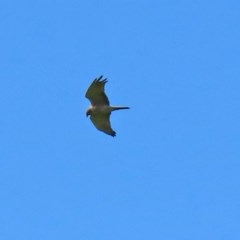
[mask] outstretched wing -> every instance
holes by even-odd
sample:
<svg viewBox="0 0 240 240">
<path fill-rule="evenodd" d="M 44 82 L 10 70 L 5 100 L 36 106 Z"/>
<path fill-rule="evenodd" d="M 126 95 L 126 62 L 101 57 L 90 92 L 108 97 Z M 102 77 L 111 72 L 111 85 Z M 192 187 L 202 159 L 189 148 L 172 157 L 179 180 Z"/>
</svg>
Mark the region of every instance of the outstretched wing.
<svg viewBox="0 0 240 240">
<path fill-rule="evenodd" d="M 116 137 L 116 132 L 111 128 L 110 119 L 110 117 L 111 113 L 97 112 L 99 113 L 92 114 L 90 118 L 93 123 L 97 129 L 105 133 L 114 137 L 115 135 Z"/>
<path fill-rule="evenodd" d="M 94 80 L 88 89 L 85 95 L 86 98 L 88 98 L 93 106 L 100 105 L 109 105 L 109 101 L 107 96 L 104 91 L 104 87 L 106 82 L 107 82 L 107 78 L 103 79 L 102 80 L 103 76 L 99 76 L 101 77 L 94 79 Z"/>
</svg>

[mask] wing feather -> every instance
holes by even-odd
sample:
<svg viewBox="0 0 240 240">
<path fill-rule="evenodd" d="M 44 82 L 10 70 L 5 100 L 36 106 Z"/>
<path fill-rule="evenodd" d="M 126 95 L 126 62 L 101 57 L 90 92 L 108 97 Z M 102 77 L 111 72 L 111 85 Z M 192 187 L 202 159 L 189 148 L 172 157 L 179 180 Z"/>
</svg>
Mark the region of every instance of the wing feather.
<svg viewBox="0 0 240 240">
<path fill-rule="evenodd" d="M 111 128 L 110 119 L 110 117 L 111 113 L 107 113 L 99 112 L 98 113 L 92 114 L 90 118 L 96 128 L 101 131 L 105 133 L 114 137 L 115 135 L 116 137 L 116 132 Z"/>
<path fill-rule="evenodd" d="M 104 91 L 105 84 L 107 83 L 107 78 L 103 79 L 102 80 L 103 76 L 99 76 L 101 77 L 95 79 L 89 87 L 85 95 L 86 98 L 88 98 L 93 106 L 100 105 L 109 105 L 109 101 L 107 96 Z"/>
</svg>

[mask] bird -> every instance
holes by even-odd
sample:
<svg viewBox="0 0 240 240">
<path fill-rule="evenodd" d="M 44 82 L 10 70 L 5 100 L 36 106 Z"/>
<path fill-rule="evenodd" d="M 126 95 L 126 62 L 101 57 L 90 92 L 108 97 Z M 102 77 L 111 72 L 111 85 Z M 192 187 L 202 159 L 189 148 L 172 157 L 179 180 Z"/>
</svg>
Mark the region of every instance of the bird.
<svg viewBox="0 0 240 240">
<path fill-rule="evenodd" d="M 107 82 L 107 78 L 103 78 L 103 74 L 99 77 L 94 79 L 90 86 L 89 87 L 86 92 L 85 97 L 90 100 L 91 104 L 91 106 L 87 109 L 86 114 L 87 118 L 90 114 L 90 118 L 95 127 L 99 130 L 113 137 L 117 136 L 116 135 L 116 132 L 112 129 L 110 121 L 110 116 L 112 111 L 124 109 L 130 109 L 129 107 L 119 106 L 110 106 L 110 103 L 108 98 L 104 90 L 105 86 Z"/>
</svg>

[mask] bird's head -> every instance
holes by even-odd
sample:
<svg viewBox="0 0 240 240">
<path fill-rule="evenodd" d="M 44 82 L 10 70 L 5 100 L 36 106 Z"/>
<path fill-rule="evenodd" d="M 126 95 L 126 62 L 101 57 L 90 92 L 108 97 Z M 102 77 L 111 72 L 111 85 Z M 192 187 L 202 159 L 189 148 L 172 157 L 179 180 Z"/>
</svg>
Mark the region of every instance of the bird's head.
<svg viewBox="0 0 240 240">
<path fill-rule="evenodd" d="M 87 116 L 91 115 L 92 112 L 90 108 L 88 109 L 87 109 L 86 113 L 86 117 L 89 117 Z"/>
</svg>

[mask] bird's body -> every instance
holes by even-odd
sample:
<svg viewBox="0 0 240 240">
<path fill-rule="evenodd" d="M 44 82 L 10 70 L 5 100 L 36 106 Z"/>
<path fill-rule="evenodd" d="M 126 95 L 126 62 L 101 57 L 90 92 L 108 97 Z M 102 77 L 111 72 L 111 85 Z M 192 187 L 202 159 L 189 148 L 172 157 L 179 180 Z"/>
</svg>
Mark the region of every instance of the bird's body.
<svg viewBox="0 0 240 240">
<path fill-rule="evenodd" d="M 129 109 L 129 107 L 114 106 L 110 106 L 109 100 L 104 91 L 104 87 L 106 82 L 107 82 L 107 79 L 105 79 L 101 80 L 103 76 L 99 76 L 101 77 L 95 79 L 88 89 L 85 96 L 90 100 L 91 104 L 89 108 L 86 113 L 87 116 L 90 115 L 90 118 L 93 123 L 97 129 L 104 132 L 109 135 L 114 136 L 116 136 L 116 132 L 111 128 L 110 119 L 111 112 L 117 110 L 125 109 Z"/>
</svg>

